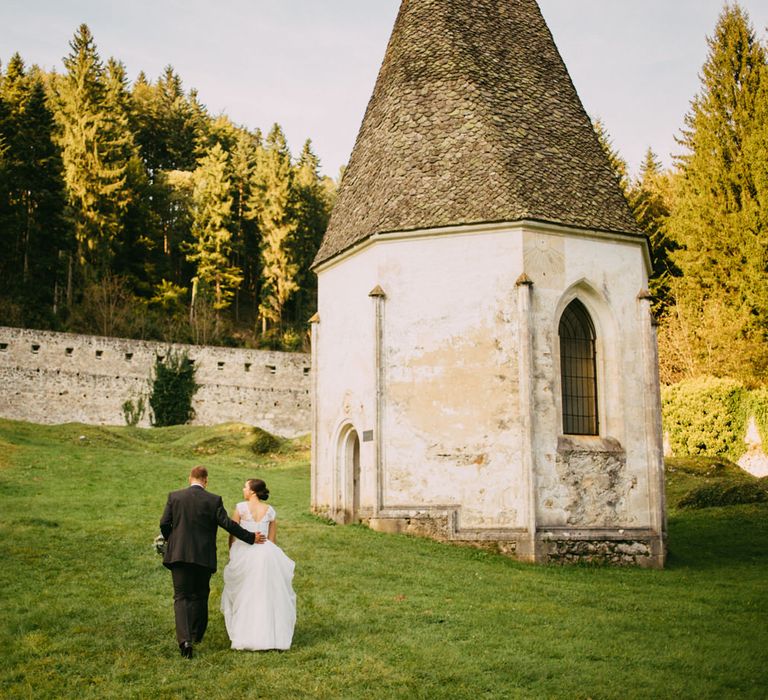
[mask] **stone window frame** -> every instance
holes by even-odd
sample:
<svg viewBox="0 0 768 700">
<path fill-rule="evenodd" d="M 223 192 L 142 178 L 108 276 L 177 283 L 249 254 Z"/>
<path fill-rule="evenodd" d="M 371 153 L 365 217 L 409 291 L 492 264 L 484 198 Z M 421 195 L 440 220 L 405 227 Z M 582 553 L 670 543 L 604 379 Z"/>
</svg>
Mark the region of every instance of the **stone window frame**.
<svg viewBox="0 0 768 700">
<path fill-rule="evenodd" d="M 565 309 L 575 298 L 581 302 L 589 314 L 595 329 L 598 436 L 567 435 L 571 439 L 591 444 L 598 437 L 612 436 L 623 442 L 624 428 L 622 408 L 624 401 L 624 390 L 620 372 L 621 340 L 615 314 L 610 304 L 597 285 L 582 277 L 564 291 L 555 305 L 554 313 L 551 318 L 550 343 L 552 367 L 554 379 L 552 388 L 555 404 L 558 435 L 563 435 L 563 419 L 559 323 Z M 607 391 L 609 383 L 612 391 Z"/>
<path fill-rule="evenodd" d="M 593 320 L 584 304 L 577 297 L 570 301 L 561 314 L 558 324 L 558 335 L 560 347 L 561 413 L 563 435 L 599 436 L 599 399 L 597 383 L 597 336 Z"/>
</svg>

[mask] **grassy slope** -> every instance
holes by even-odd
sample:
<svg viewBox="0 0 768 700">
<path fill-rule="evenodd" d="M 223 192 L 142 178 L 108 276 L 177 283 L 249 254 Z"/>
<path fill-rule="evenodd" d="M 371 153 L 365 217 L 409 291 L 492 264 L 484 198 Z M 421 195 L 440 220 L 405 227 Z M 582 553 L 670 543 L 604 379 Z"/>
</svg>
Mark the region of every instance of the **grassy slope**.
<svg viewBox="0 0 768 700">
<path fill-rule="evenodd" d="M 307 513 L 309 474 L 306 442 L 284 445 L 278 453 L 258 457 L 248 449 L 252 434 L 242 426 L 145 430 L 74 425 L 47 427 L 0 420 L 0 696 L 12 698 L 78 697 L 83 698 L 545 698 L 682 698 L 765 697 L 768 684 L 767 656 L 768 505 L 670 512 L 670 561 L 667 570 L 535 567 L 476 550 L 324 523 Z M 209 467 L 211 490 L 221 494 L 231 509 L 244 479 L 256 475 L 268 481 L 280 521 L 279 543 L 297 563 L 299 618 L 292 651 L 249 653 L 230 651 L 218 604 L 222 576 L 213 577 L 210 631 L 192 663 L 179 658 L 174 639 L 170 576 L 150 547 L 168 491 L 183 486 L 190 466 L 200 461 Z M 681 488 L 678 470 L 670 475 L 670 501 L 677 502 Z M 220 534 L 220 568 L 226 561 L 225 533 Z"/>
</svg>

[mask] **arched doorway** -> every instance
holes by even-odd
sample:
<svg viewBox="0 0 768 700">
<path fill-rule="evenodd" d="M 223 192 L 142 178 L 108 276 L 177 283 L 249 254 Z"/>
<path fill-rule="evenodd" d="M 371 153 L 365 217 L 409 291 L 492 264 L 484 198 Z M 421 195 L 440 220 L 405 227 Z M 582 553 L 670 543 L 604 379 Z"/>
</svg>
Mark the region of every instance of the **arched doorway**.
<svg viewBox="0 0 768 700">
<path fill-rule="evenodd" d="M 350 424 L 341 432 L 339 444 L 339 458 L 338 462 L 340 491 L 339 496 L 340 515 L 345 523 L 359 522 L 360 502 L 360 441 L 358 433 Z"/>
</svg>

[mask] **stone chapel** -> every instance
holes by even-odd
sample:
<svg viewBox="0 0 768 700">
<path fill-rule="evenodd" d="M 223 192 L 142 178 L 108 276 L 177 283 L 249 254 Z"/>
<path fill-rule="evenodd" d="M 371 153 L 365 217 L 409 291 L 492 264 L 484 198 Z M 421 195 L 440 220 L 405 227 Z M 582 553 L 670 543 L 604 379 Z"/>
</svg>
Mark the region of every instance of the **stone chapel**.
<svg viewBox="0 0 768 700">
<path fill-rule="evenodd" d="M 313 426 L 311 499 L 313 510 L 341 522 L 364 522 L 376 530 L 413 533 L 489 546 L 529 562 L 593 560 L 661 567 L 666 553 L 662 442 L 656 338 L 647 289 L 650 246 L 634 220 L 535 0 L 403 0 L 326 234 L 315 261 L 319 293 L 318 313 L 313 320 Z"/>
</svg>

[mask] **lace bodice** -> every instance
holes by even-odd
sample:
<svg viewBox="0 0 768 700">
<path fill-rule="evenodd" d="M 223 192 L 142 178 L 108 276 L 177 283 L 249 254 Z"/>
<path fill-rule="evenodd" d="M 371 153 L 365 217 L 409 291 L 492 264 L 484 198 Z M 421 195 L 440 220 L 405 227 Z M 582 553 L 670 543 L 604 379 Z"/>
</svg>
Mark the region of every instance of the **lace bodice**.
<svg viewBox="0 0 768 700">
<path fill-rule="evenodd" d="M 269 523 L 275 519 L 276 513 L 272 506 L 268 506 L 267 510 L 263 517 L 258 521 L 254 519 L 247 502 L 239 502 L 236 507 L 240 517 L 240 525 L 245 529 L 252 532 L 261 532 L 266 538 L 269 530 Z"/>
</svg>

